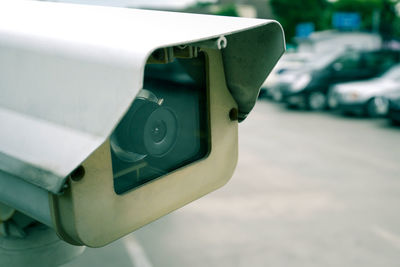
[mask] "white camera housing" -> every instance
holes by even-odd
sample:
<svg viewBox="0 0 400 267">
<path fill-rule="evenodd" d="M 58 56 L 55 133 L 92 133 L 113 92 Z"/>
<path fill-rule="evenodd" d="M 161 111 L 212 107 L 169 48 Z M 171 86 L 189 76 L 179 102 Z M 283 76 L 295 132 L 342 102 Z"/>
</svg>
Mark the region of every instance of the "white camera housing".
<svg viewBox="0 0 400 267">
<path fill-rule="evenodd" d="M 212 191 L 226 183 L 232 175 L 237 162 L 237 123 L 245 118 L 254 106 L 261 85 L 284 51 L 285 45 L 281 26 L 275 21 L 105 7 L 15 0 L 0 2 L 0 201 L 54 228 L 61 238 L 72 244 L 96 247 L 102 246 Z M 162 51 L 165 64 L 175 57 L 194 57 L 198 51 L 205 54 L 208 102 L 207 109 L 210 139 L 210 150 L 207 156 L 122 194 L 114 192 L 109 140 L 110 135 L 126 113 L 143 86 L 145 64 L 154 61 L 154 51 Z M 84 170 L 79 180 L 70 178 L 75 170 Z"/>
</svg>

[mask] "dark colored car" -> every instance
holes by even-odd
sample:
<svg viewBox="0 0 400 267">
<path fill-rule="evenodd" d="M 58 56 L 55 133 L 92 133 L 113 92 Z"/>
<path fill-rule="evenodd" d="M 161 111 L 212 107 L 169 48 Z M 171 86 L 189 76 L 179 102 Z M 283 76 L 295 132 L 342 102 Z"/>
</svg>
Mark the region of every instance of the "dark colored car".
<svg viewBox="0 0 400 267">
<path fill-rule="evenodd" d="M 337 83 L 341 83 L 349 81 L 363 80 L 375 77 L 381 74 L 400 61 L 400 51 L 384 50 L 367 51 L 349 50 L 340 55 L 324 62 L 324 64 L 318 64 L 314 67 L 310 65 L 310 68 L 287 74 L 288 78 L 278 85 L 278 89 L 281 94 L 282 101 L 290 105 L 293 105 L 313 110 L 321 110 L 327 108 L 327 96 L 330 86 Z"/>
<path fill-rule="evenodd" d="M 400 94 L 399 96 L 395 98 L 391 98 L 389 101 L 389 106 L 388 117 L 392 120 L 393 124 L 400 125 Z"/>
</svg>

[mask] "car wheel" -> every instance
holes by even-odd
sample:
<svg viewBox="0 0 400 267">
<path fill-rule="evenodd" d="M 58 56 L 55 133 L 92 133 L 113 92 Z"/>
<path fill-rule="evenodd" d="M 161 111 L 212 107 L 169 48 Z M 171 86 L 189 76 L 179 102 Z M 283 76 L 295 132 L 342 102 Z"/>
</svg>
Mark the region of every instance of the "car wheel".
<svg viewBox="0 0 400 267">
<path fill-rule="evenodd" d="M 367 102 L 366 111 L 367 116 L 374 118 L 375 117 L 383 116 L 387 115 L 389 103 L 388 102 L 385 98 L 379 97 L 374 97 Z"/>
<path fill-rule="evenodd" d="M 283 98 L 283 96 L 280 90 L 279 89 L 276 89 L 272 90 L 272 96 L 273 100 L 277 102 L 281 102 Z"/>
<path fill-rule="evenodd" d="M 338 101 L 332 96 L 328 98 L 328 107 L 331 109 L 336 109 L 338 105 Z"/>
<path fill-rule="evenodd" d="M 308 108 L 311 110 L 321 110 L 325 109 L 326 105 L 326 96 L 324 93 L 320 92 L 313 92 L 309 94 L 308 99 Z"/>
</svg>

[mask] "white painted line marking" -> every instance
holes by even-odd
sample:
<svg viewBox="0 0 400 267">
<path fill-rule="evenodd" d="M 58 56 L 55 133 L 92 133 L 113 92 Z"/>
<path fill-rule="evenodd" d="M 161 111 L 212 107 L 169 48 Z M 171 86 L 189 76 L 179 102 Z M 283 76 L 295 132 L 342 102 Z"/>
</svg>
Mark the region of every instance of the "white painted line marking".
<svg viewBox="0 0 400 267">
<path fill-rule="evenodd" d="M 400 249 L 400 237 L 378 226 L 374 226 L 373 225 L 372 230 L 375 234 L 383 239 L 388 242 L 395 247 L 395 248 Z"/>
<path fill-rule="evenodd" d="M 123 239 L 125 247 L 132 262 L 134 267 L 153 267 L 153 266 L 150 261 L 141 245 L 136 241 L 132 235 L 130 235 Z"/>
</svg>

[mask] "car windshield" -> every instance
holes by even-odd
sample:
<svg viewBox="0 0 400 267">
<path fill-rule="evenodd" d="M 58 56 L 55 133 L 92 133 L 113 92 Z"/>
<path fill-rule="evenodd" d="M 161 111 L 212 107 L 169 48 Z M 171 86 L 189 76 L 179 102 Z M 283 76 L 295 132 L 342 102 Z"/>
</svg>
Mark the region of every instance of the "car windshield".
<svg viewBox="0 0 400 267">
<path fill-rule="evenodd" d="M 312 56 L 310 54 L 302 53 L 288 53 L 283 55 L 281 60 L 286 62 L 297 63 L 305 63 L 311 60 Z"/>
<path fill-rule="evenodd" d="M 314 55 L 313 59 L 308 61 L 305 65 L 307 67 L 314 69 L 320 69 L 324 68 L 330 64 L 340 56 L 343 52 L 339 51 L 333 51 L 330 53 L 323 53 L 316 55 Z"/>
</svg>

